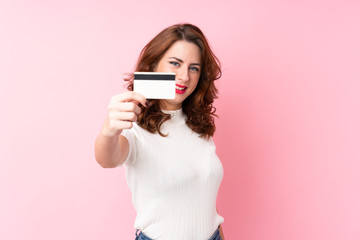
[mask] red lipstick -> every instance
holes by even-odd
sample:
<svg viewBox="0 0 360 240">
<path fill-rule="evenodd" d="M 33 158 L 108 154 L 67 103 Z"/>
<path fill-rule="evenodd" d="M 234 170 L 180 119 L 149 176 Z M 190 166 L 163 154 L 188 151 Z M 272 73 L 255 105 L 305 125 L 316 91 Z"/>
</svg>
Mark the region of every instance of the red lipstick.
<svg viewBox="0 0 360 240">
<path fill-rule="evenodd" d="M 176 84 L 176 85 L 175 89 L 176 93 L 181 94 L 185 93 L 187 88 L 186 86 L 181 86 L 183 85 Z"/>
</svg>

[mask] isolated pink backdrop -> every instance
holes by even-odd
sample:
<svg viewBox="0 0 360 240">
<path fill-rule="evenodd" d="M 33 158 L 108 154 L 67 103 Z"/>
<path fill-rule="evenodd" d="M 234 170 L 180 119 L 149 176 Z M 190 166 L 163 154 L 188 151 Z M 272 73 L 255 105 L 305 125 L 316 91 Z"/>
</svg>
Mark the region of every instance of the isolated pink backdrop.
<svg viewBox="0 0 360 240">
<path fill-rule="evenodd" d="M 122 79 L 125 72 L 132 72 L 138 55 L 143 46 L 163 28 L 179 22 L 188 22 L 198 25 L 205 33 L 222 64 L 223 76 L 217 83 L 219 89 L 217 129 L 215 140 L 225 173 L 218 197 L 218 209 L 225 220 L 223 227 L 227 239 L 262 240 L 351 240 L 360 239 L 360 49 L 360 5 L 358 1 L 258 1 L 111 1 L 107 0 L 79 1 L 27 1 L 1 0 L 0 5 L 0 234 L 0 240 L 135 239 L 133 226 L 135 215 L 123 168 L 103 169 L 94 160 L 94 142 L 106 115 L 106 109 L 111 96 L 124 91 Z"/>
</svg>

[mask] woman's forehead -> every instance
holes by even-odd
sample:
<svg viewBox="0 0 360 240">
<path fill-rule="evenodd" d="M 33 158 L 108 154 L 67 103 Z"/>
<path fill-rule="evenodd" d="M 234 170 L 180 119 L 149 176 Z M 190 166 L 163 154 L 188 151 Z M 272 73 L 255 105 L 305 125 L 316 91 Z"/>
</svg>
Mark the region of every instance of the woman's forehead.
<svg viewBox="0 0 360 240">
<path fill-rule="evenodd" d="M 182 40 L 178 41 L 176 41 L 167 51 L 165 54 L 166 59 L 167 58 L 174 57 L 181 59 L 185 62 L 196 62 L 200 63 L 201 59 L 201 51 L 199 47 L 194 43 Z"/>
</svg>

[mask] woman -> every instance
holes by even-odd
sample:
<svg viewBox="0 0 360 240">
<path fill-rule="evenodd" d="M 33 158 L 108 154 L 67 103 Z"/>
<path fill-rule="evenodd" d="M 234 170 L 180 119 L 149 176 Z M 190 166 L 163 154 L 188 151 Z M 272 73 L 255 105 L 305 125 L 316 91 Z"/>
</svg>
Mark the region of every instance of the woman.
<svg viewBox="0 0 360 240">
<path fill-rule="evenodd" d="M 102 167 L 109 168 L 120 166 L 125 166 L 127 183 L 132 193 L 133 204 L 137 212 L 135 223 L 136 233 L 136 239 L 143 240 L 155 239 L 164 240 L 215 240 L 224 239 L 220 224 L 225 220 L 217 213 L 216 204 L 217 193 L 223 176 L 223 169 L 220 161 L 215 152 L 215 147 L 212 137 L 215 131 L 213 102 L 217 92 L 213 82 L 221 76 L 220 63 L 211 50 L 204 35 L 198 27 L 190 24 L 179 24 L 168 27 L 161 32 L 145 46 L 140 55 L 135 72 L 173 72 L 176 76 L 176 99 L 156 99 L 148 100 L 141 94 L 133 91 L 133 74 L 127 78 L 129 92 L 124 93 L 113 96 L 108 107 L 108 114 L 101 131 L 95 142 L 95 156 L 97 161 Z"/>
</svg>

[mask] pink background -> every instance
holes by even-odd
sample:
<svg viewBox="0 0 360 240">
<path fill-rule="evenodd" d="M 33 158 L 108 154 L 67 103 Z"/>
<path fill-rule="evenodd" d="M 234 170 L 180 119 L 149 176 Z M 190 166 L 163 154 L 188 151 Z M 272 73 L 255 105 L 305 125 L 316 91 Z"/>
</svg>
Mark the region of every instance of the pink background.
<svg viewBox="0 0 360 240">
<path fill-rule="evenodd" d="M 125 179 L 124 168 L 103 169 L 94 160 L 94 142 L 106 115 L 106 109 L 111 96 L 124 91 L 122 79 L 124 73 L 133 71 L 138 55 L 143 46 L 163 28 L 179 22 L 188 22 L 198 25 L 204 32 L 222 63 L 223 76 L 217 83 L 220 98 L 216 102 L 218 116 L 215 140 L 225 173 L 218 197 L 218 209 L 225 219 L 223 226 L 227 239 L 266 240 L 351 240 L 360 239 L 360 44 L 360 2 L 355 0 L 323 1 L 228 1 L 128 1 L 93 0 L 89 1 L 27 1 L 1 0 L 0 5 L 0 172 L 0 240 L 134 239 L 134 225 L 135 213 Z"/>
</svg>

